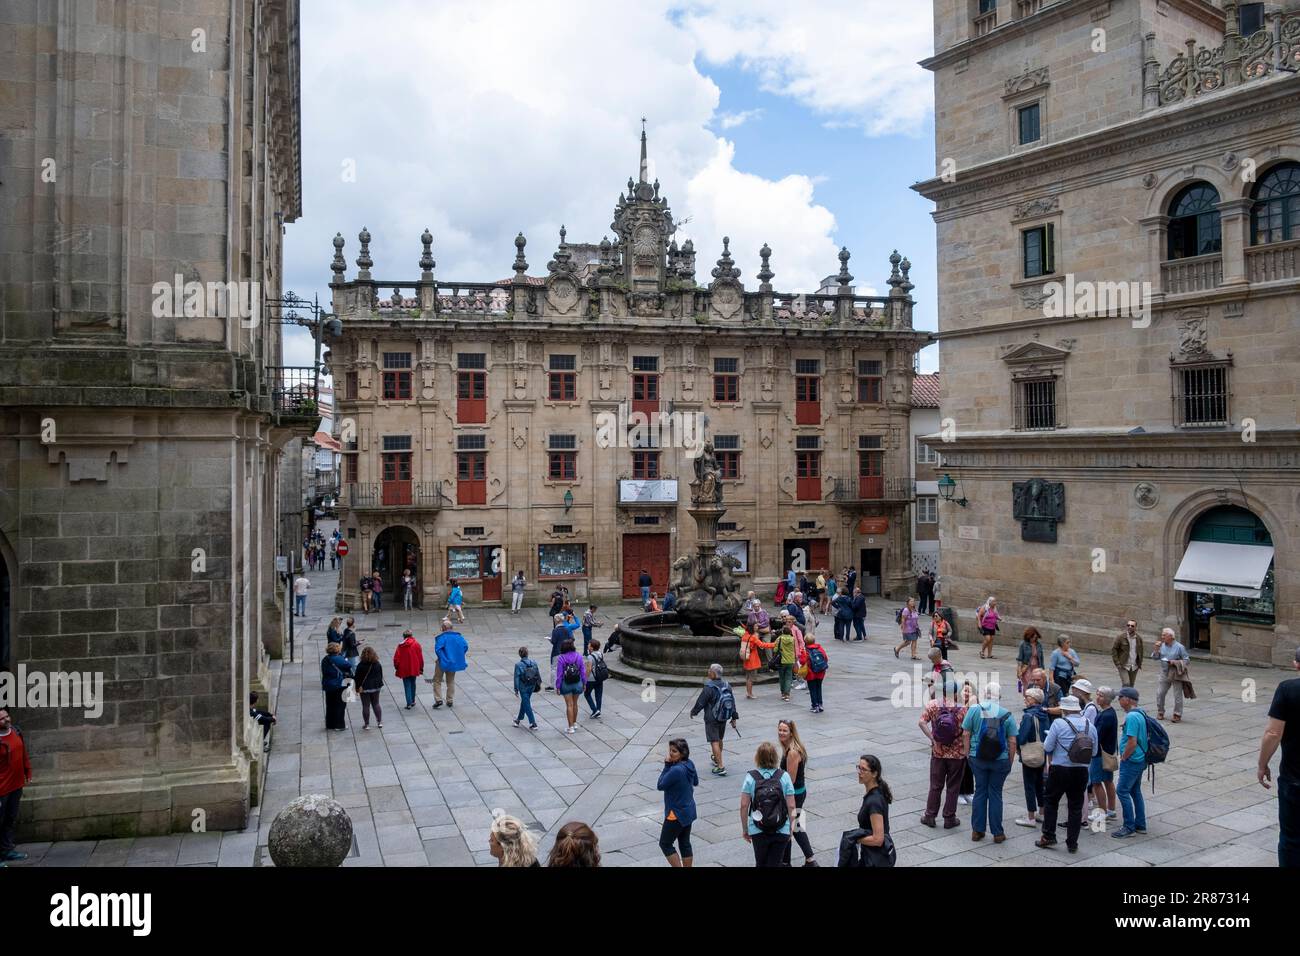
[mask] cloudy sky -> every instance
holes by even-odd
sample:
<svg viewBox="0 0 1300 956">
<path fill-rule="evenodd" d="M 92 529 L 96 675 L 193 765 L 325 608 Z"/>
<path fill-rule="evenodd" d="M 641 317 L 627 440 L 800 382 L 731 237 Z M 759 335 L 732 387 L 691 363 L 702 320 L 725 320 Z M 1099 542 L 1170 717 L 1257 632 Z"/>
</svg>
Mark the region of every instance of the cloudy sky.
<svg viewBox="0 0 1300 956">
<path fill-rule="evenodd" d="M 933 51 L 930 5 L 889 0 L 749 0 L 745 4 L 504 0 L 313 0 L 302 5 L 303 217 L 286 230 L 286 286 L 327 301 L 332 236 L 343 233 L 349 277 L 355 276 L 359 229 L 368 227 L 377 279 L 417 280 L 421 231 L 431 229 L 439 280 L 491 281 L 511 275 L 515 233 L 525 232 L 530 274 L 543 276 L 563 223 L 570 241 L 596 241 L 608 234 L 617 196 L 637 169 L 641 116 L 647 117 L 652 179 L 658 177 L 679 225 L 677 240 L 695 240 L 698 276 L 707 278 L 726 234 L 746 286 L 755 287 L 759 246 L 771 245 L 775 287 L 782 291 L 809 291 L 838 268 L 837 248 L 847 246 L 859 291 L 884 292 L 893 248 L 912 259 L 918 327 L 935 329 L 934 230 L 927 203 L 907 187 L 934 174 L 931 78 L 915 63 Z M 286 346 L 288 364 L 310 364 L 311 341 L 296 328 Z M 933 346 L 923 356 L 923 369 L 933 367 Z"/>
</svg>

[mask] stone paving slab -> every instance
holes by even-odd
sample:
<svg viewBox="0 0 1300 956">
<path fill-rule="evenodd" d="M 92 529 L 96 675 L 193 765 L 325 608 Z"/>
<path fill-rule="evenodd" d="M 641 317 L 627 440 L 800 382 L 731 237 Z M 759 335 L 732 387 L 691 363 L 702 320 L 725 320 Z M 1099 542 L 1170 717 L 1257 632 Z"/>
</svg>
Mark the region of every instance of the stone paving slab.
<svg viewBox="0 0 1300 956">
<path fill-rule="evenodd" d="M 1084 829 L 1078 855 L 1057 851 L 1034 848 L 1039 831 L 1011 823 L 1025 812 L 1020 772 L 1014 769 L 1004 788 L 1006 843 L 970 840 L 968 806 L 959 806 L 960 827 L 950 830 L 920 825 L 928 777 L 928 747 L 919 730 L 915 665 L 892 657 L 893 607 L 875 599 L 869 604 L 868 643 L 843 645 L 830 640 L 831 623 L 824 619 L 818 632 L 830 646 L 824 714 L 809 714 L 805 690 L 783 704 L 773 686 L 756 687 L 757 701 L 738 700 L 741 731 L 725 736 L 727 778 L 711 776 L 702 724 L 688 715 L 698 690 L 656 685 L 644 700 L 641 684 L 607 683 L 601 720 L 591 720 L 581 699 L 578 733 L 565 734 L 562 701 L 545 691 L 533 696 L 539 731 L 511 726 L 518 706 L 510 682 L 517 647 L 526 643 L 537 660 L 546 661 L 550 626 L 543 609 L 472 608 L 463 631 L 470 643 L 470 669 L 458 676 L 455 709 L 432 710 L 432 685 L 421 681 L 417 708 L 407 711 L 389 667 L 402 627 L 410 626 L 421 641 L 431 670 L 439 610 L 387 610 L 364 616 L 358 625 L 385 664 L 384 727 L 362 730 L 359 706 L 350 706 L 348 731 L 326 735 L 315 669 L 330 616 L 331 572 L 314 573 L 307 620 L 299 619 L 299 661 L 275 663 L 273 696 L 278 716 L 262 799 L 246 831 L 26 845 L 30 866 L 271 865 L 264 845 L 276 812 L 300 793 L 329 792 L 353 815 L 356 850 L 345 866 L 491 866 L 486 830 L 496 807 L 517 815 L 540 834 L 544 853 L 560 824 L 578 818 L 597 829 L 607 866 L 665 866 L 657 844 L 663 802 L 656 785 L 668 738 L 686 737 L 701 775 L 693 840 L 700 866 L 752 866 L 752 849 L 739 836 L 738 793 L 758 742 L 774 739 L 777 719 L 794 718 L 809 750 L 807 821 L 819 862 L 831 866 L 840 831 L 854 826 L 862 795 L 853 771 L 860 753 L 876 753 L 895 795 L 890 821 L 902 866 L 1276 866 L 1276 795 L 1255 782 L 1255 756 L 1273 689 L 1289 673 L 1193 661 L 1200 699 L 1187 703 L 1184 723 L 1169 726 L 1175 747 L 1156 775 L 1156 792 L 1145 782 L 1150 834 L 1122 841 Z M 951 654 L 958 669 L 1014 689 L 1013 649 L 999 645 L 995 661 L 980 661 L 969 643 Z M 1084 670 L 1109 675 L 1109 661 L 1085 654 Z M 1138 681 L 1144 699 L 1154 699 L 1154 667 Z M 606 607 L 606 621 L 635 609 Z M 1018 715 L 1020 700 L 1003 700 Z M 1254 697 L 1242 692 L 1253 681 Z"/>
</svg>

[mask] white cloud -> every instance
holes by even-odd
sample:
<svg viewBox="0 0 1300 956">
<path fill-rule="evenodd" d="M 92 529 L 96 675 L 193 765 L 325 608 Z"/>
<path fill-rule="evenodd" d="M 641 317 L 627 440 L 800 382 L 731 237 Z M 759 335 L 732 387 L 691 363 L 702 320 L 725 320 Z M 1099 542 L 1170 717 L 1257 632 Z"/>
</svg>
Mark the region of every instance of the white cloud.
<svg viewBox="0 0 1300 956">
<path fill-rule="evenodd" d="M 762 108 L 757 108 L 731 113 L 723 113 L 719 115 L 719 123 L 722 129 L 732 129 L 740 126 L 752 119 L 756 119 L 762 116 L 763 112 Z"/>
<path fill-rule="evenodd" d="M 709 127 L 732 128 L 760 111 L 719 115 L 720 89 L 696 67 L 697 56 L 716 63 L 736 57 L 818 111 L 836 102 L 822 90 L 831 69 L 842 69 L 841 119 L 875 115 L 864 106 L 877 93 L 895 95 L 902 83 L 875 92 L 858 88 L 874 71 L 843 64 L 888 52 L 883 37 L 860 46 L 874 19 L 858 11 L 863 27 L 831 28 L 840 0 L 799 5 L 801 19 L 829 24 L 811 62 L 789 56 L 792 40 L 742 43 L 742 36 L 710 39 L 710 25 L 723 26 L 723 14 L 709 10 L 685 20 L 671 15 L 667 0 L 631 5 L 572 0 L 559 13 L 548 5 L 500 0 L 388 0 L 381 4 L 315 0 L 303 8 L 302 48 L 304 216 L 287 230 L 286 287 L 326 295 L 334 232 L 343 232 L 348 277 L 355 276 L 359 229 L 368 226 L 377 279 L 416 280 L 422 230 L 432 230 L 438 281 L 490 281 L 510 275 L 516 231 L 525 232 L 530 275 L 544 274 L 563 222 L 571 241 L 596 241 L 608 234 L 617 196 L 637 169 L 640 116 L 648 117 L 652 179 L 658 176 L 678 222 L 690 218 L 677 237 L 695 239 L 698 279 L 705 282 L 727 234 L 747 287 L 757 285 L 758 247 L 769 242 L 778 290 L 810 289 L 837 268 L 834 215 L 814 200 L 815 179 L 794 171 L 776 181 L 742 172 L 746 159 Z M 774 3 L 770 11 L 744 29 L 744 36 L 786 22 Z M 311 353 L 296 337 L 285 345 L 289 364 Z M 356 182 L 342 181 L 342 163 L 355 160 Z M 888 250 L 858 250 L 879 259 Z"/>
<path fill-rule="evenodd" d="M 933 16 L 930 3 L 889 0 L 821 0 L 796 4 L 783 0 L 750 0 L 743 4 L 699 0 L 686 12 L 677 13 L 678 22 L 693 36 L 706 63 L 738 65 L 757 72 L 763 89 L 791 97 L 825 116 L 831 125 L 854 124 L 871 134 L 916 131 L 932 107 L 932 77 L 916 63 L 933 51 Z"/>
</svg>

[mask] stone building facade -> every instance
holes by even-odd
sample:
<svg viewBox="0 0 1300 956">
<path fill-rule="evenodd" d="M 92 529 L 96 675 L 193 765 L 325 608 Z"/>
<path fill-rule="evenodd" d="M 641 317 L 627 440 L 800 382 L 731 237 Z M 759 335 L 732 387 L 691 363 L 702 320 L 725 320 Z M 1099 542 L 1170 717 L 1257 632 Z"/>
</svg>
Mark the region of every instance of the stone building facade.
<svg viewBox="0 0 1300 956">
<path fill-rule="evenodd" d="M 914 378 L 911 417 L 911 466 L 915 492 L 915 502 L 912 511 L 912 542 L 914 571 L 918 574 L 927 570 L 938 575 L 940 569 L 938 471 L 941 444 L 922 439 L 941 430 L 940 405 L 940 373 L 917 374 Z"/>
<path fill-rule="evenodd" d="M 563 229 L 544 276 L 529 276 L 523 234 L 517 236 L 513 278 L 483 285 L 435 281 L 431 234 L 424 234 L 419 281 L 376 285 L 364 229 L 355 278 L 345 279 L 344 237 L 335 237 L 333 304 L 344 329 L 328 354 L 344 447 L 339 518 L 350 549 L 344 568 L 343 607 L 354 606 L 361 571 L 378 567 L 391 589 L 406 566 L 416 570 L 422 602 L 443 603 L 449 578 L 458 579 L 469 601 L 509 600 L 509 578 L 522 569 L 534 602 L 563 582 L 576 599 L 605 601 L 636 597 L 639 571 L 646 568 L 661 595 L 674 558 L 695 544 L 687 509 L 694 454 L 706 432 L 723 466 L 727 512 L 718 530 L 722 548 L 737 556 L 746 586 L 770 588 L 792 561 L 827 569 L 873 560 L 884 591 L 904 592 L 910 572 L 908 422 L 915 353 L 930 335 L 913 330 L 908 262 L 894 253 L 887 297 L 856 296 L 844 249 L 833 292 L 798 296 L 774 292 L 770 250 L 764 245 L 757 288 L 745 289 L 725 240 L 710 277 L 697 282 L 693 242 L 676 243 L 673 217 L 657 183 L 646 182 L 642 136 L 642 176 L 617 197 L 612 240 L 570 245 Z"/>
<path fill-rule="evenodd" d="M 286 393 L 281 377 L 280 333 L 261 304 L 280 295 L 282 226 L 300 216 L 298 0 L 214 0 L 97 4 L 59 2 L 7 5 L 0 65 L 0 164 L 6 171 L 0 210 L 0 564 L 10 598 L 8 639 L 0 665 L 12 671 L 103 675 L 104 711 L 93 718 L 77 707 L 17 706 L 13 717 L 25 730 L 35 773 L 22 802 L 22 833 L 35 841 L 117 836 L 244 825 L 262 757 L 259 731 L 248 718 L 248 693 L 267 686 L 267 651 L 278 651 L 281 629 L 274 575 L 278 450 L 295 430 L 314 431 L 308 378 Z"/>
<path fill-rule="evenodd" d="M 1134 617 L 1149 638 L 1170 625 L 1189 647 L 1225 660 L 1281 664 L 1291 660 L 1299 626 L 1300 433 L 1296 430 L 1300 280 L 1300 4 L 1213 4 L 1199 0 L 1061 0 L 1055 3 L 937 1 L 934 56 L 923 63 L 936 77 L 936 177 L 915 187 L 937 205 L 942 415 L 955 421 L 954 441 L 939 444 L 954 501 L 940 503 L 945 599 L 968 617 L 991 594 L 1009 620 L 1003 641 L 1029 623 L 1097 650 Z"/>
</svg>

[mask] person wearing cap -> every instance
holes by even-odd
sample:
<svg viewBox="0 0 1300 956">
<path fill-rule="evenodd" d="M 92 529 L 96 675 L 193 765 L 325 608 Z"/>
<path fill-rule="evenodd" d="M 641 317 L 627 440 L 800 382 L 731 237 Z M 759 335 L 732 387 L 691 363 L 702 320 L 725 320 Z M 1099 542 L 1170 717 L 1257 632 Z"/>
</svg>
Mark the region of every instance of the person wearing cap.
<svg viewBox="0 0 1300 956">
<path fill-rule="evenodd" d="M 1268 714 L 1269 722 L 1260 746 L 1256 778 L 1263 787 L 1270 788 L 1271 773 L 1269 763 L 1280 745 L 1282 753 L 1278 775 L 1278 803 L 1279 825 L 1278 859 L 1280 867 L 1300 867 L 1300 678 L 1280 682 L 1275 692 Z M 1300 647 L 1294 653 L 1294 668 L 1300 672 Z"/>
<path fill-rule="evenodd" d="M 1095 753 L 1089 769 L 1089 784 L 1091 788 L 1094 808 L 1089 817 L 1103 816 L 1109 821 L 1117 818 L 1117 800 L 1113 769 L 1108 769 L 1107 764 L 1117 765 L 1118 718 L 1112 705 L 1115 695 L 1114 690 L 1107 686 L 1097 687 L 1094 702 L 1091 706 L 1095 712 L 1092 722 L 1098 734 L 1099 749 Z M 1076 682 L 1076 689 L 1083 681 Z M 1085 717 L 1089 710 L 1085 707 Z"/>
<path fill-rule="evenodd" d="M 1067 803 L 1066 842 L 1069 853 L 1076 853 L 1078 849 L 1078 837 L 1082 825 L 1084 801 L 1088 780 L 1088 762 L 1076 762 L 1070 758 L 1070 750 L 1077 738 L 1086 736 L 1090 740 L 1092 753 L 1099 751 L 1096 729 L 1082 715 L 1080 702 L 1074 695 L 1062 697 L 1060 704 L 1062 716 L 1053 721 L 1044 744 L 1048 767 L 1044 800 L 1042 835 L 1035 845 L 1045 849 L 1057 845 L 1056 830 L 1060 799 L 1065 796 Z"/>
<path fill-rule="evenodd" d="M 1099 710 L 1093 700 L 1095 688 L 1086 678 L 1079 678 L 1072 683 L 1070 692 L 1080 703 L 1082 716 L 1095 726 Z"/>
<path fill-rule="evenodd" d="M 1119 734 L 1119 779 L 1116 790 L 1123 816 L 1122 826 L 1111 835 L 1121 839 L 1146 833 L 1145 807 L 1141 791 L 1141 778 L 1146 765 L 1147 734 L 1145 713 L 1138 707 L 1139 693 L 1134 687 L 1123 687 L 1119 693 L 1119 703 L 1125 715 Z"/>
<path fill-rule="evenodd" d="M 1112 646 L 1112 661 L 1119 675 L 1121 687 L 1135 687 L 1144 656 L 1143 642 L 1137 631 L 1137 623 L 1133 620 L 1128 620 L 1124 632 L 1117 636 Z"/>
</svg>

